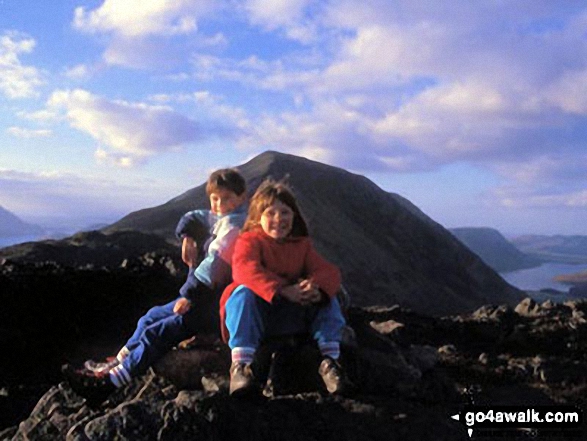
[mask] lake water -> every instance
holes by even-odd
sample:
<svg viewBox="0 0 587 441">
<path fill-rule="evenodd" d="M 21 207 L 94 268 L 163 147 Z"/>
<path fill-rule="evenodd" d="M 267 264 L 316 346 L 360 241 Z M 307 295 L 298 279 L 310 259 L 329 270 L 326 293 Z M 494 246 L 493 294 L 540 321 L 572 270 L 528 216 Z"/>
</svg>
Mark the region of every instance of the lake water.
<svg viewBox="0 0 587 441">
<path fill-rule="evenodd" d="M 508 283 L 520 289 L 527 291 L 538 291 L 542 289 L 549 288 L 568 293 L 570 286 L 554 281 L 553 278 L 558 275 L 578 273 L 587 270 L 587 265 L 583 264 L 579 265 L 575 265 L 558 263 L 545 263 L 538 267 L 505 273 L 499 273 Z"/>
<path fill-rule="evenodd" d="M 38 234 L 34 236 L 26 236 L 10 237 L 0 238 L 0 248 L 4 247 L 25 242 L 34 241 L 39 239 L 39 238 Z"/>
</svg>

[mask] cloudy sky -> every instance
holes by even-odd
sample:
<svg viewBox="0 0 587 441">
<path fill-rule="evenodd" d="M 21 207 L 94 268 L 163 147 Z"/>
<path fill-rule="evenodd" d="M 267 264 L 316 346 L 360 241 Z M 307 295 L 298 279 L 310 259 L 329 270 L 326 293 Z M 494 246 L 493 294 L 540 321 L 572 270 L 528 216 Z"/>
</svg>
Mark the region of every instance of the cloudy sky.
<svg viewBox="0 0 587 441">
<path fill-rule="evenodd" d="M 507 234 L 587 234 L 587 6 L 583 0 L 398 0 L 61 0 L 53 3 L 35 0 L 0 0 L 0 205 L 27 220 L 86 223 L 112 221 L 133 210 L 160 204 L 205 180 L 210 169 L 239 164 L 268 149 L 300 155 L 366 175 L 384 189 L 403 195 L 444 226 L 492 226 Z"/>
</svg>

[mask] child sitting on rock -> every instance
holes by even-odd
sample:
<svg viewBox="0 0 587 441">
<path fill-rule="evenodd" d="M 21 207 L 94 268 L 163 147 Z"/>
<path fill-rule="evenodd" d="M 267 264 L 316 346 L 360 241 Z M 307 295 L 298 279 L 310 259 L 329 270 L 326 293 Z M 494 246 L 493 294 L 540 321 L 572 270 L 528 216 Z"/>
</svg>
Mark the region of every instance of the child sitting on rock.
<svg viewBox="0 0 587 441">
<path fill-rule="evenodd" d="M 218 307 L 220 294 L 231 280 L 230 264 L 235 242 L 246 216 L 246 182 L 236 169 L 221 169 L 212 173 L 207 181 L 206 192 L 209 197 L 211 209 L 190 211 L 181 218 L 176 229 L 176 235 L 182 239 L 182 258 L 190 268 L 186 282 L 181 288 L 179 298 L 164 305 L 153 307 L 139 321 L 134 333 L 114 359 L 106 363 L 86 362 L 84 370 L 77 370 L 68 365 L 64 367 L 64 373 L 74 390 L 88 398 L 98 401 L 105 398 L 115 389 L 129 384 L 132 378 L 142 374 L 161 357 L 179 343 L 195 334 L 206 333 L 218 333 L 219 326 Z"/>
<path fill-rule="evenodd" d="M 317 343 L 323 357 L 319 371 L 328 391 L 332 393 L 341 392 L 345 384 L 342 369 L 338 362 L 342 333 L 345 323 L 336 295 L 341 285 L 341 277 L 338 268 L 321 257 L 314 249 L 308 234 L 308 230 L 292 192 L 283 182 L 265 181 L 257 190 L 251 201 L 249 212 L 242 231 L 236 243 L 233 258 L 233 283 L 226 288 L 221 299 L 221 315 L 224 324 L 223 337 L 231 349 L 232 363 L 230 370 L 230 394 L 244 394 L 259 390 L 251 364 L 262 339 L 310 332 Z"/>
</svg>

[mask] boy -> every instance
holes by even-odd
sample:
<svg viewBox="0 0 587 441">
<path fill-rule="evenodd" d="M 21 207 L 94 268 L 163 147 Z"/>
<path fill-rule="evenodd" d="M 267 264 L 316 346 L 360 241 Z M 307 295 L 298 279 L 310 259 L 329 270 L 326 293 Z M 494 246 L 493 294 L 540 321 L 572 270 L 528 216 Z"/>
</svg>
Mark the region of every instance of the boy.
<svg viewBox="0 0 587 441">
<path fill-rule="evenodd" d="M 235 241 L 247 215 L 245 179 L 234 169 L 221 169 L 212 173 L 208 179 L 206 189 L 211 209 L 190 211 L 181 218 L 176 229 L 176 236 L 182 240 L 182 259 L 190 267 L 187 279 L 180 291 L 180 296 L 170 303 L 152 308 L 138 321 L 137 329 L 114 359 L 107 363 L 85 362 L 86 370 L 76 370 L 68 365 L 62 371 L 75 391 L 92 401 L 101 402 L 115 389 L 130 384 L 132 378 L 143 374 L 149 367 L 180 342 L 198 333 L 219 333 L 218 305 L 220 293 L 231 281 L 231 259 Z"/>
</svg>

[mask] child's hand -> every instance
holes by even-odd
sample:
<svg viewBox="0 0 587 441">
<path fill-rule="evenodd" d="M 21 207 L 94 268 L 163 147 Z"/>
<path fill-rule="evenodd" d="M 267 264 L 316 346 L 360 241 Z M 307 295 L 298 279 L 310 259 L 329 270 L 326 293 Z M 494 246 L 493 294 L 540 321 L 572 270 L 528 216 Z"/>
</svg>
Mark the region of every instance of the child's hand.
<svg viewBox="0 0 587 441">
<path fill-rule="evenodd" d="M 187 265 L 191 268 L 197 266 L 197 245 L 195 241 L 191 237 L 185 236 L 182 243 L 182 259 L 186 265 Z"/>
<path fill-rule="evenodd" d="M 319 289 L 319 286 L 311 279 L 302 279 L 298 284 L 299 288 L 302 293 L 302 298 L 303 304 L 317 303 L 322 300 L 322 294 Z"/>
<path fill-rule="evenodd" d="M 294 303 L 305 304 L 303 297 L 303 293 L 298 283 L 293 285 L 289 285 L 281 289 L 280 296 L 281 296 Z"/>
<path fill-rule="evenodd" d="M 173 310 L 175 314 L 179 315 L 183 315 L 188 312 L 191 307 L 191 302 L 187 298 L 181 297 L 181 298 L 177 300 L 174 306 Z"/>
</svg>

